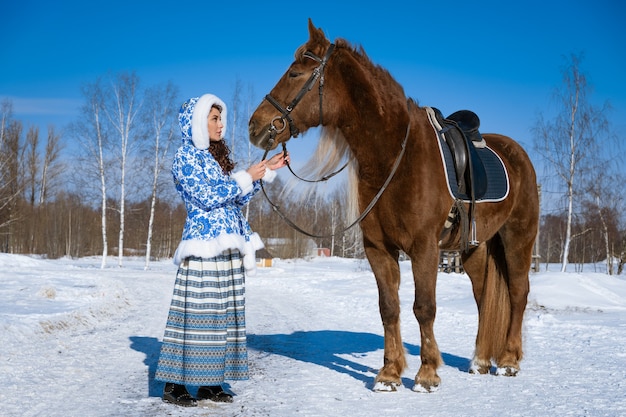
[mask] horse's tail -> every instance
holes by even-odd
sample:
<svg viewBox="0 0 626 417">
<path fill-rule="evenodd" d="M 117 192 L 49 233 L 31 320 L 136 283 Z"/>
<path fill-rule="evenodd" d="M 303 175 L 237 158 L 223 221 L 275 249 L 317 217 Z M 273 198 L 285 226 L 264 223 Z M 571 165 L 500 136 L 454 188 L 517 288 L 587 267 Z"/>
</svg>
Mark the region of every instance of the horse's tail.
<svg viewBox="0 0 626 417">
<path fill-rule="evenodd" d="M 486 358 L 498 358 L 505 348 L 510 321 L 511 311 L 507 271 L 502 243 L 497 234 L 487 244 L 486 272 L 484 279 L 481 300 L 479 306 L 479 322 L 476 342 L 477 352 L 477 357 Z"/>
</svg>

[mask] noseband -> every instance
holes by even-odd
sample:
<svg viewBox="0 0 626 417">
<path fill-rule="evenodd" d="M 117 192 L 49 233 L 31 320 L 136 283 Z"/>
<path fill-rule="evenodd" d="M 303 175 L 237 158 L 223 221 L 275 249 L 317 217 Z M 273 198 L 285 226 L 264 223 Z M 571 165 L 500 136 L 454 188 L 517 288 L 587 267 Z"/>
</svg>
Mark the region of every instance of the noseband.
<svg viewBox="0 0 626 417">
<path fill-rule="evenodd" d="M 319 64 L 313 71 L 309 78 L 296 96 L 288 106 L 284 108 L 269 93 L 264 98 L 277 109 L 282 115 L 274 117 L 270 123 L 270 139 L 268 143 L 267 150 L 269 150 L 274 143 L 276 135 L 284 130 L 288 123 L 291 137 L 297 137 L 300 133 L 290 115 L 296 106 L 319 79 L 319 98 L 320 126 L 323 123 L 322 106 L 324 79 L 324 69 L 336 45 L 331 43 L 324 57 L 320 58 L 308 50 L 302 56 L 317 61 Z M 275 126 L 277 121 L 281 121 L 282 125 L 278 128 Z"/>
</svg>

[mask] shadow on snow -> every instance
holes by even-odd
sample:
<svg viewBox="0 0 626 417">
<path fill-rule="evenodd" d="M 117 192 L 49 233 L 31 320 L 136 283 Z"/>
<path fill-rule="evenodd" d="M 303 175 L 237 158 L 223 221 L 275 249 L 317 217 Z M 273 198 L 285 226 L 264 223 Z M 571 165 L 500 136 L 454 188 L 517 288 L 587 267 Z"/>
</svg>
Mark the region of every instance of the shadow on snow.
<svg viewBox="0 0 626 417">
<path fill-rule="evenodd" d="M 153 337 L 131 336 L 129 338 L 131 342 L 130 346 L 132 349 L 145 354 L 144 364 L 148 367 L 148 377 L 149 397 L 161 397 L 163 393 L 164 383 L 154 380 L 161 347 L 161 343 L 158 339 Z"/>
<path fill-rule="evenodd" d="M 361 363 L 360 359 L 370 353 L 384 348 L 384 337 L 369 333 L 329 330 L 320 331 L 298 331 L 291 334 L 248 334 L 247 339 L 248 347 L 256 351 L 283 356 L 300 361 L 325 367 L 336 372 L 343 373 L 361 382 L 370 389 L 374 386 L 374 378 L 378 371 Z M 150 397 L 161 397 L 164 383 L 154 379 L 161 346 L 161 342 L 155 337 L 130 336 L 132 349 L 145 354 L 144 364 L 148 367 L 148 384 Z M 442 357 L 447 366 L 454 367 L 463 372 L 469 372 L 469 359 L 450 354 L 442 353 Z M 407 355 L 420 356 L 420 346 L 404 343 Z M 408 378 L 403 378 L 402 384 L 407 387 L 412 387 L 414 382 Z"/>
<path fill-rule="evenodd" d="M 372 389 L 377 370 L 362 364 L 360 358 L 365 357 L 368 353 L 384 349 L 384 340 L 382 336 L 369 333 L 328 330 L 320 331 L 298 331 L 291 334 L 248 334 L 248 347 L 257 351 L 284 356 L 303 362 L 319 365 L 340 373 L 346 374 L 364 383 L 365 387 Z M 442 353 L 442 358 L 447 365 L 465 372 L 469 371 L 469 359 L 450 354 Z M 405 343 L 406 354 L 414 356 L 420 356 L 420 346 Z M 403 378 L 402 384 L 407 387 L 412 387 L 414 383 L 413 379 Z"/>
</svg>

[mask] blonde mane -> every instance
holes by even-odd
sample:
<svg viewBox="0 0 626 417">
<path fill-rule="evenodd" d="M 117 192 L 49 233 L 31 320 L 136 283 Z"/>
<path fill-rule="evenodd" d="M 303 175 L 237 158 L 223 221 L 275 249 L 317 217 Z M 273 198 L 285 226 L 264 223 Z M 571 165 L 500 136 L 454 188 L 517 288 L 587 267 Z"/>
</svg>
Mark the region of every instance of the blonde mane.
<svg viewBox="0 0 626 417">
<path fill-rule="evenodd" d="M 344 207 L 344 213 L 347 225 L 357 218 L 359 214 L 357 186 L 357 178 L 358 164 L 339 128 L 322 127 L 318 144 L 311 157 L 301 169 L 301 177 L 317 179 L 332 173 L 338 170 L 348 161 L 344 177 L 347 181 L 347 193 Z M 317 198 L 322 197 L 314 192 L 320 187 L 317 186 L 302 187 L 302 182 L 295 177 L 288 182 L 284 192 L 291 194 L 299 194 L 298 199 L 303 204 L 310 200 L 311 196 L 315 193 Z"/>
</svg>

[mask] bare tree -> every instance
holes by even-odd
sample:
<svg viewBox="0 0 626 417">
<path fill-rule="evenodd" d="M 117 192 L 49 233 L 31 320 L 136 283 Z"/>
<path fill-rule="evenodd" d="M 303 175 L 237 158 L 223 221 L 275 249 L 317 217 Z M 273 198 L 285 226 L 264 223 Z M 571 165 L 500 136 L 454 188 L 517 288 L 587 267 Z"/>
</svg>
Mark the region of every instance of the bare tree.
<svg viewBox="0 0 626 417">
<path fill-rule="evenodd" d="M 4 143 L 5 139 L 6 129 L 9 123 L 12 118 L 13 109 L 13 105 L 11 101 L 5 98 L 0 105 L 0 144 Z"/>
<path fill-rule="evenodd" d="M 39 128 L 35 126 L 30 126 L 26 136 L 25 150 L 26 158 L 26 172 L 25 185 L 28 189 L 27 199 L 33 207 L 37 203 L 41 204 L 46 201 L 46 196 L 50 182 L 59 174 L 59 170 L 54 168 L 56 168 L 55 163 L 59 157 L 60 145 L 60 136 L 56 134 L 53 126 L 49 126 L 47 140 L 45 148 L 45 152 L 42 157 L 39 147 L 40 141 Z"/>
<path fill-rule="evenodd" d="M 598 226 L 595 228 L 600 229 L 603 241 L 602 254 L 606 262 L 607 274 L 614 275 L 613 259 L 620 259 L 620 254 L 615 252 L 615 247 L 620 248 L 619 223 L 625 196 L 621 190 L 625 179 L 619 173 L 615 173 L 611 170 L 611 166 L 607 163 L 604 169 L 599 169 L 595 170 L 596 175 L 593 176 L 586 189 L 587 193 L 585 204 L 593 214 L 588 215 L 586 221 L 591 222 L 597 219 Z"/>
<path fill-rule="evenodd" d="M 106 149 L 108 145 L 108 134 L 103 116 L 105 101 L 105 93 L 102 87 L 102 82 L 99 78 L 95 83 L 82 86 L 82 93 L 86 101 L 81 110 L 81 118 L 71 126 L 71 131 L 81 145 L 85 156 L 80 158 L 82 169 L 78 171 L 75 180 L 80 186 L 90 184 L 89 179 L 94 172 L 99 184 L 101 228 L 102 242 L 102 253 L 101 268 L 105 267 L 108 254 L 107 215 L 107 185 L 108 181 L 107 172 L 107 162 Z M 93 167 L 93 170 L 88 167 Z"/>
<path fill-rule="evenodd" d="M 119 226 L 118 249 L 118 266 L 122 266 L 124 251 L 126 185 L 127 164 L 140 138 L 135 132 L 136 128 L 136 119 L 142 103 L 137 103 L 139 91 L 139 77 L 134 73 L 127 74 L 123 73 L 117 76 L 111 85 L 112 93 L 110 97 L 111 101 L 105 104 L 104 111 L 113 130 L 116 134 L 117 140 L 113 151 L 119 164 Z"/>
<path fill-rule="evenodd" d="M 147 90 L 145 97 L 147 105 L 147 111 L 144 113 L 146 118 L 145 122 L 149 129 L 149 134 L 152 139 L 153 157 L 152 170 L 152 189 L 150 201 L 150 211 L 146 244 L 145 269 L 148 269 L 151 255 L 152 239 L 156 206 L 161 174 L 165 167 L 172 143 L 175 136 L 176 128 L 175 118 L 176 114 L 176 103 L 178 92 L 172 83 L 168 83 L 163 86 L 158 86 Z"/>
<path fill-rule="evenodd" d="M 26 135 L 25 151 L 26 155 L 26 171 L 25 186 L 28 190 L 27 200 L 29 201 L 31 208 L 35 205 L 36 188 L 39 168 L 39 157 L 38 153 L 39 137 L 39 129 L 34 126 L 30 126 Z"/>
<path fill-rule="evenodd" d="M 39 205 L 46 204 L 50 190 L 55 181 L 60 175 L 62 171 L 62 167 L 59 161 L 60 152 L 62 148 L 60 135 L 57 134 L 53 126 L 49 126 L 47 139 L 43 161 L 41 165 L 40 180 L 39 201 Z"/>
<path fill-rule="evenodd" d="M 23 127 L 21 122 L 11 120 L 8 125 L 3 136 L 2 148 L 0 152 L 3 156 L 1 167 L 2 171 L 1 175 L 2 191 L 0 212 L 0 226 L 5 227 L 6 233 L 4 243 L 4 251 L 11 253 L 18 253 L 19 251 L 16 237 L 14 235 L 16 231 L 14 228 L 16 223 L 22 215 L 17 208 L 24 189 L 24 147 L 22 144 L 22 135 Z"/>
<path fill-rule="evenodd" d="M 38 173 L 39 169 L 39 156 L 38 152 L 39 138 L 39 131 L 38 127 L 30 126 L 26 135 L 26 140 L 24 144 L 25 161 L 24 174 L 24 185 L 25 199 L 29 204 L 23 208 L 22 213 L 31 220 L 23 222 L 21 229 L 22 233 L 22 243 L 25 249 L 29 253 L 34 253 L 37 251 L 35 234 L 39 226 L 40 217 L 36 215 L 35 206 Z"/>
<path fill-rule="evenodd" d="M 233 91 L 232 102 L 229 108 L 228 114 L 230 119 L 229 123 L 230 127 L 231 144 L 229 146 L 235 160 L 240 159 L 238 153 L 238 126 L 241 122 L 242 117 L 241 94 L 242 84 L 241 80 L 237 77 L 235 83 Z"/>
<path fill-rule="evenodd" d="M 248 166 L 261 157 L 263 151 L 253 146 L 248 139 L 248 126 L 249 118 L 255 108 L 254 89 L 250 83 L 247 89 L 244 93 L 244 85 L 240 78 L 236 78 L 233 90 L 232 101 L 229 105 L 228 110 L 228 133 L 230 137 L 230 142 L 229 146 L 232 152 L 232 156 L 236 163 Z"/>
<path fill-rule="evenodd" d="M 589 88 L 585 74 L 580 71 L 581 56 L 572 55 L 563 73 L 563 86 L 554 92 L 558 108 L 557 113 L 553 120 L 546 120 L 540 116 L 535 128 L 535 146 L 538 153 L 544 157 L 553 171 L 546 182 L 551 178 L 556 178 L 566 200 L 567 219 L 561 261 L 561 271 L 566 271 L 572 235 L 572 225 L 576 198 L 584 189 L 584 176 L 591 172 L 591 167 L 595 162 L 592 157 L 598 154 L 597 150 L 602 137 L 606 132 L 607 120 L 605 116 L 607 105 L 602 108 L 597 108 L 588 101 Z"/>
<path fill-rule="evenodd" d="M 15 201 L 21 191 L 18 185 L 18 179 L 15 175 L 14 165 L 18 156 L 11 152 L 15 144 L 19 144 L 19 137 L 21 134 L 21 124 L 12 120 L 13 105 L 11 101 L 7 100 L 3 100 L 0 108 L 1 112 L 0 127 L 0 231 L 2 234 L 2 245 L 1 250 L 7 252 L 10 250 L 10 225 L 15 220 L 14 215 L 14 211 Z"/>
<path fill-rule="evenodd" d="M 621 242 L 618 243 L 618 247 L 619 249 L 617 251 L 618 255 L 617 264 L 617 275 L 621 275 L 621 274 L 624 270 L 624 264 L 626 264 L 626 233 L 624 233 Z"/>
</svg>

